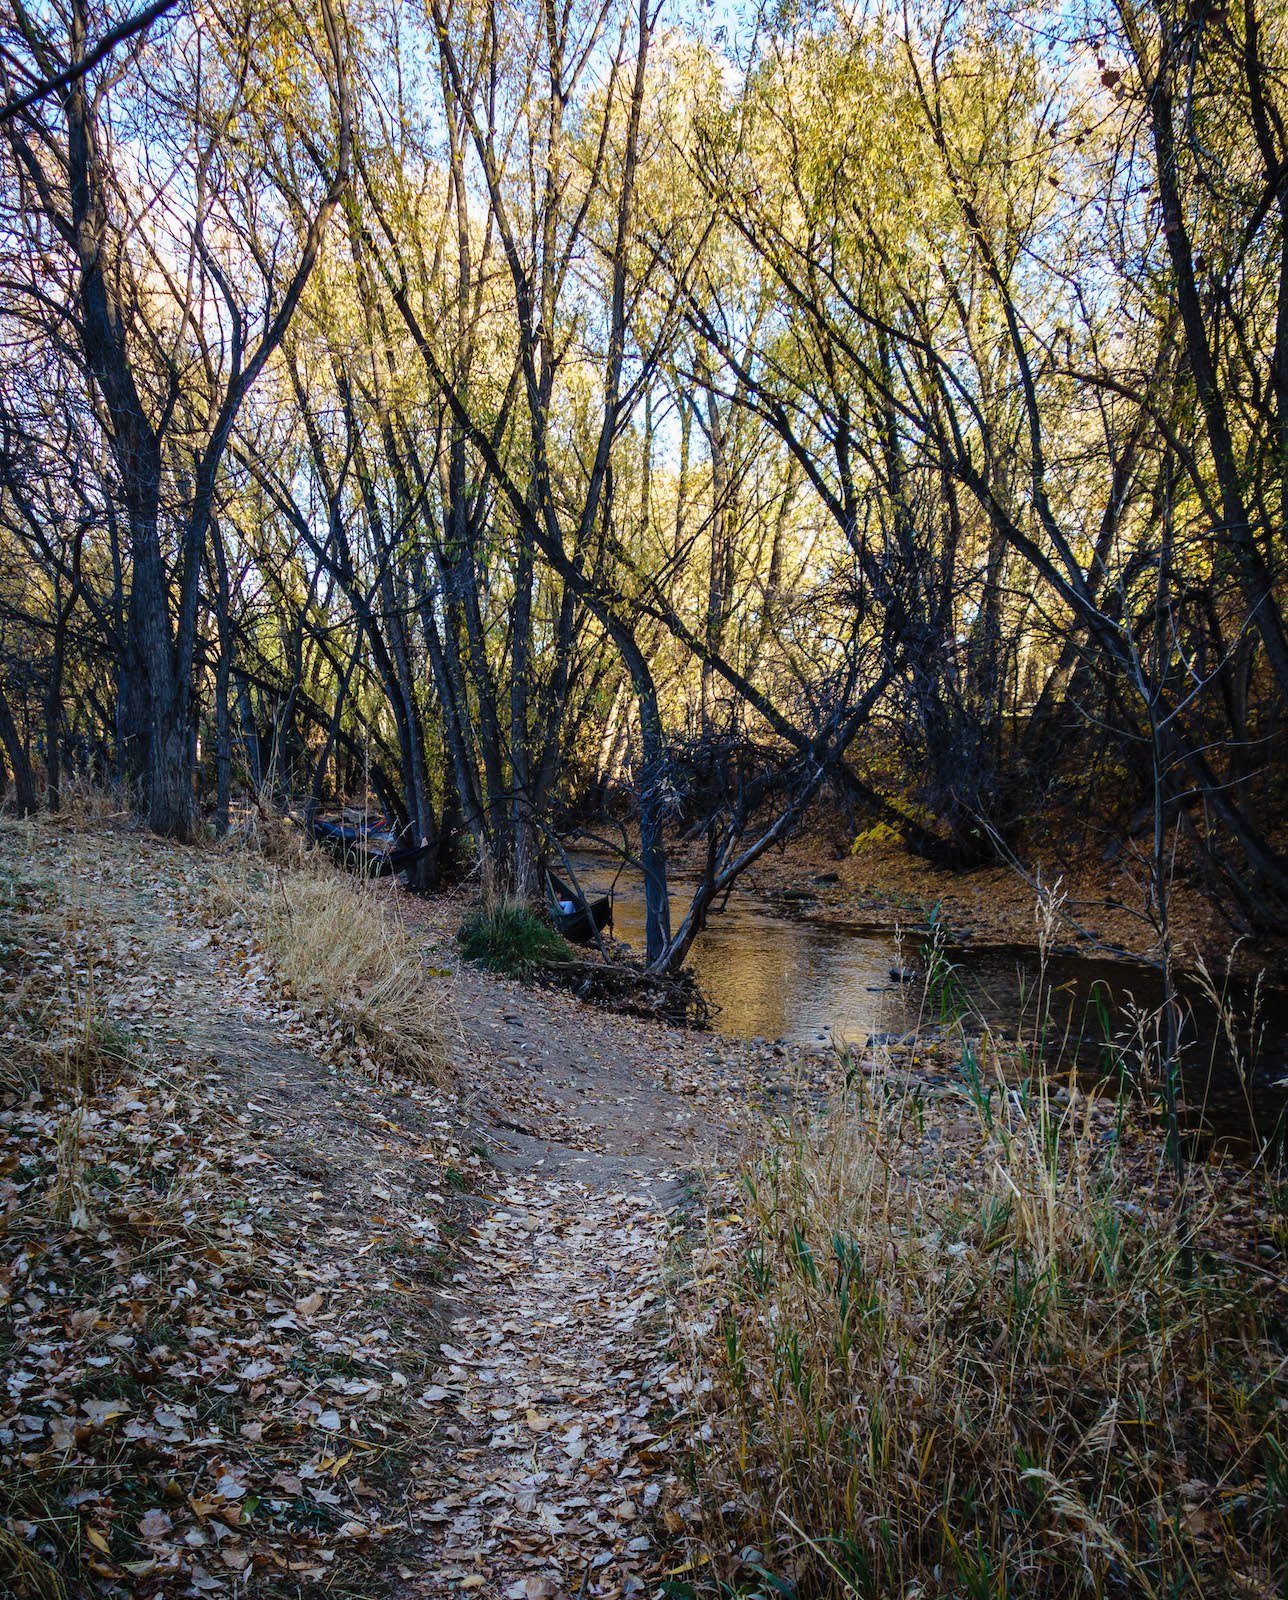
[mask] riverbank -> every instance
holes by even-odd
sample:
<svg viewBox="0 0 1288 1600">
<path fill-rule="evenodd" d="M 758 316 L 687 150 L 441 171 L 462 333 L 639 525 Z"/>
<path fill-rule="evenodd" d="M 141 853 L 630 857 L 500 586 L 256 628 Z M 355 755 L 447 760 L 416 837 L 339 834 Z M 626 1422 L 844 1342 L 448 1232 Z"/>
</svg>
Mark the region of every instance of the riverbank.
<svg viewBox="0 0 1288 1600">
<path fill-rule="evenodd" d="M 674 1243 L 703 1201 L 701 1180 L 728 1167 L 752 1106 L 781 1104 L 796 1091 L 789 1055 L 618 1017 L 463 967 L 453 941 L 461 900 L 419 901 L 389 883 L 364 885 L 314 859 L 301 867 L 164 843 L 119 822 L 0 826 L 0 1032 L 6 1043 L 0 1086 L 0 1366 L 8 1385 L 0 1416 L 0 1580 L 45 1598 L 341 1591 L 351 1596 L 624 1597 L 663 1580 L 674 1535 L 697 1515 L 680 1477 L 683 1380 L 672 1343 L 665 1280 Z M 433 1051 L 396 978 L 409 948 L 436 1032 Z"/>
<path fill-rule="evenodd" d="M 1064 920 L 1059 940 L 1080 949 L 1152 959 L 1157 955 L 1157 931 L 1151 918 L 1147 873 L 1127 852 L 1107 863 L 1099 850 L 1075 849 L 1059 839 L 1038 840 L 1025 851 L 1024 871 L 1002 863 L 959 872 L 936 867 L 911 853 L 887 828 L 874 827 L 854 838 L 840 814 L 821 807 L 783 848 L 769 851 L 745 874 L 744 887 L 807 910 L 811 916 L 840 923 L 905 928 L 935 919 L 956 937 L 982 944 L 1037 948 L 1037 887 L 1058 888 Z M 1264 972 L 1273 983 L 1288 980 L 1288 936 L 1247 938 L 1221 914 L 1196 883 L 1177 874 L 1169 909 L 1175 955 L 1182 966 L 1193 968 L 1202 960 L 1211 970 L 1250 978 Z M 698 873 L 704 860 L 701 843 L 674 843 L 670 860 L 674 871 Z"/>
</svg>

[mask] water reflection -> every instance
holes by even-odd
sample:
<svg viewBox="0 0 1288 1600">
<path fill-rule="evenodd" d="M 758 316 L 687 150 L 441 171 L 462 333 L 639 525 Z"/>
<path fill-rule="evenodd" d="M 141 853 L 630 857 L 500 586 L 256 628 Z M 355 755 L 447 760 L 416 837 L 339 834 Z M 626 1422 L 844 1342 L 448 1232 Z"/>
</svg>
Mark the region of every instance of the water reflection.
<svg viewBox="0 0 1288 1600">
<path fill-rule="evenodd" d="M 689 957 L 703 991 L 716 1008 L 712 1026 L 731 1036 L 819 1047 L 898 1037 L 918 1023 L 932 1026 L 941 1019 L 918 983 L 906 985 L 892 980 L 892 969 L 921 969 L 920 935 L 911 933 L 902 945 L 889 929 L 815 921 L 795 905 L 736 891 L 724 911 L 713 915 Z M 1288 996 L 1277 990 L 1261 998 L 1256 1038 L 1245 1026 L 1237 1037 L 1243 1073 L 1210 1002 L 1191 984 L 1184 991 L 1188 1019 L 1183 1042 L 1184 1089 L 1192 1120 L 1235 1140 L 1272 1132 L 1288 1098 L 1276 1081 L 1288 1076 Z M 1088 1083 L 1099 1081 L 1119 1062 L 1130 1071 L 1138 1057 L 1135 1018 L 1156 1008 L 1162 992 L 1157 974 L 1137 963 L 1066 954 L 1051 957 L 1044 976 L 1043 1004 L 1050 1038 Z M 1039 974 L 1033 952 L 1015 947 L 966 947 L 945 951 L 973 1009 L 995 1029 L 1032 1038 L 1036 1019 Z M 644 948 L 644 910 L 641 884 L 624 873 L 617 882 L 613 933 L 641 954 Z M 603 893 L 616 868 L 603 858 L 573 858 L 583 889 Z M 1231 999 L 1246 1022 L 1254 1007 L 1248 986 L 1234 986 Z M 678 878 L 672 886 L 674 916 L 682 915 L 693 886 Z"/>
<path fill-rule="evenodd" d="M 742 1038 L 762 1038 L 809 1045 L 865 1041 L 869 1035 L 908 1027 L 903 986 L 891 982 L 890 971 L 899 959 L 899 946 L 887 929 L 836 927 L 776 912 L 771 904 L 752 895 L 734 893 L 724 911 L 712 914 L 689 957 L 705 996 L 719 1008 L 712 1021 L 717 1030 Z M 614 906 L 614 935 L 641 954 L 646 946 L 642 887 L 624 874 L 618 882 Z M 604 862 L 573 858 L 583 887 L 603 892 L 613 874 Z M 672 885 L 673 916 L 681 916 L 693 886 L 678 878 Z"/>
</svg>

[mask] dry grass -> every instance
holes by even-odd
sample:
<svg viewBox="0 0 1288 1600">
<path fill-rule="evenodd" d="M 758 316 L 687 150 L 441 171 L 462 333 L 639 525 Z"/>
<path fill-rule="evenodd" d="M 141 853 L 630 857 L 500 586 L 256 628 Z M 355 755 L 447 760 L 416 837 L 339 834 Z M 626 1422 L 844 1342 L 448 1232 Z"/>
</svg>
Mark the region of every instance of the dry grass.
<svg viewBox="0 0 1288 1600">
<path fill-rule="evenodd" d="M 278 972 L 300 997 L 328 1007 L 353 1028 L 356 1039 L 378 1071 L 395 1070 L 421 1081 L 448 1084 L 451 1074 L 445 1043 L 441 1001 L 417 949 L 400 920 L 381 895 L 363 881 L 335 871 L 278 873 L 276 891 L 269 897 L 263 933 Z"/>
<path fill-rule="evenodd" d="M 67 1600 L 68 1588 L 61 1575 L 20 1539 L 5 1529 L 0 1527 L 0 1592 L 14 1595 L 27 1600 Z"/>
<path fill-rule="evenodd" d="M 452 1082 L 446 1002 L 415 943 L 390 902 L 387 889 L 337 868 L 321 850 L 303 850 L 299 830 L 272 816 L 262 817 L 251 835 L 232 836 L 214 851 L 200 851 L 198 917 L 226 944 L 247 943 L 266 954 L 286 996 L 332 1012 L 362 1065 L 378 1074 L 392 1072 L 448 1088 Z"/>
<path fill-rule="evenodd" d="M 321 865 L 320 853 L 310 848 L 309 840 L 301 827 L 278 810 L 266 791 L 241 810 L 221 848 L 237 855 L 260 855 L 268 862 L 286 869 L 309 872 Z"/>
<path fill-rule="evenodd" d="M 714 1224 L 707 1252 L 699 1252 L 694 1351 L 698 1371 L 695 1473 L 706 1517 L 697 1570 L 714 1576 L 722 1593 L 843 1596 L 1280 1595 L 1288 1548 L 1288 1333 L 1282 1284 L 1202 1247 L 1214 1200 L 1197 1174 L 1186 1199 L 1197 1270 L 1187 1279 L 1165 1177 L 1154 1190 L 1126 1168 L 1109 1120 L 1083 1101 L 1076 1111 L 1005 1088 L 932 1102 L 852 1072 L 823 1118 L 760 1129 L 733 1214 Z"/>
<path fill-rule="evenodd" d="M 65 778 L 60 786 L 60 811 L 54 815 L 44 814 L 40 820 L 55 827 L 82 826 L 131 818 L 134 812 L 130 794 L 124 785 L 115 782 L 104 784 L 96 782 L 87 774 L 78 773 L 69 778 Z"/>
</svg>

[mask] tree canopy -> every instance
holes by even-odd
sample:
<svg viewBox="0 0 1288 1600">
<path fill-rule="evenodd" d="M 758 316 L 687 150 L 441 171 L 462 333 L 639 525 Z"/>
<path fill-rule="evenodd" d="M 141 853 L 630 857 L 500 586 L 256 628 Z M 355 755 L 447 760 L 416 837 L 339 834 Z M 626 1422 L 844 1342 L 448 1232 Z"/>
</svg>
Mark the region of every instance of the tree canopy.
<svg viewBox="0 0 1288 1600">
<path fill-rule="evenodd" d="M 400 0 L 378 7 L 275 0 L 214 12 L 179 0 L 141 12 L 84 0 L 5 1 L 0 29 L 0 769 L 19 809 L 57 808 L 69 774 L 118 783 L 161 833 L 223 832 L 248 797 L 301 810 L 369 795 L 423 852 L 410 871 L 419 888 L 476 867 L 495 890 L 540 899 L 541 866 L 560 830 L 606 813 L 627 822 L 648 889 L 648 962 L 677 965 L 714 899 L 824 792 L 895 827 L 916 851 L 962 869 L 1013 850 L 1038 818 L 1115 841 L 1155 814 L 1235 928 L 1279 926 L 1288 900 L 1283 738 L 1288 682 L 1284 563 L 1288 486 L 1288 29 L 1283 8 L 1127 4 L 1038 10 L 987 0 L 769 6 L 728 33 L 701 11 L 650 0 L 569 0 L 567 6 Z M 705 838 L 708 864 L 692 908 L 673 927 L 666 890 L 668 838 Z"/>
</svg>

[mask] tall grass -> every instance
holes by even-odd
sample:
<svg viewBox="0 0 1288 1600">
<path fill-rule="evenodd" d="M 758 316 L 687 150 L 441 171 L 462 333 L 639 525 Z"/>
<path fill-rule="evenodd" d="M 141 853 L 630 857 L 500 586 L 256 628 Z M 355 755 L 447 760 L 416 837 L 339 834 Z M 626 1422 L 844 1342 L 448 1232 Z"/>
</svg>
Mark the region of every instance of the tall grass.
<svg viewBox="0 0 1288 1600">
<path fill-rule="evenodd" d="M 759 1128 L 733 1212 L 717 1223 L 696 1262 L 694 1478 L 705 1520 L 696 1566 L 723 1595 L 879 1596 L 1282 1595 L 1288 1547 L 1288 1324 L 1283 1287 L 1268 1274 L 1202 1248 L 1216 1203 L 1202 1176 L 1191 1174 L 1186 1207 L 1176 1206 L 1169 1175 L 1134 1172 L 1092 1101 L 1062 1108 L 1041 1087 L 1016 1091 L 975 1061 L 974 1087 L 939 1099 L 847 1070 L 824 1114 Z M 1192 1273 L 1183 1269 L 1188 1241 L 1197 1240 Z"/>
</svg>

